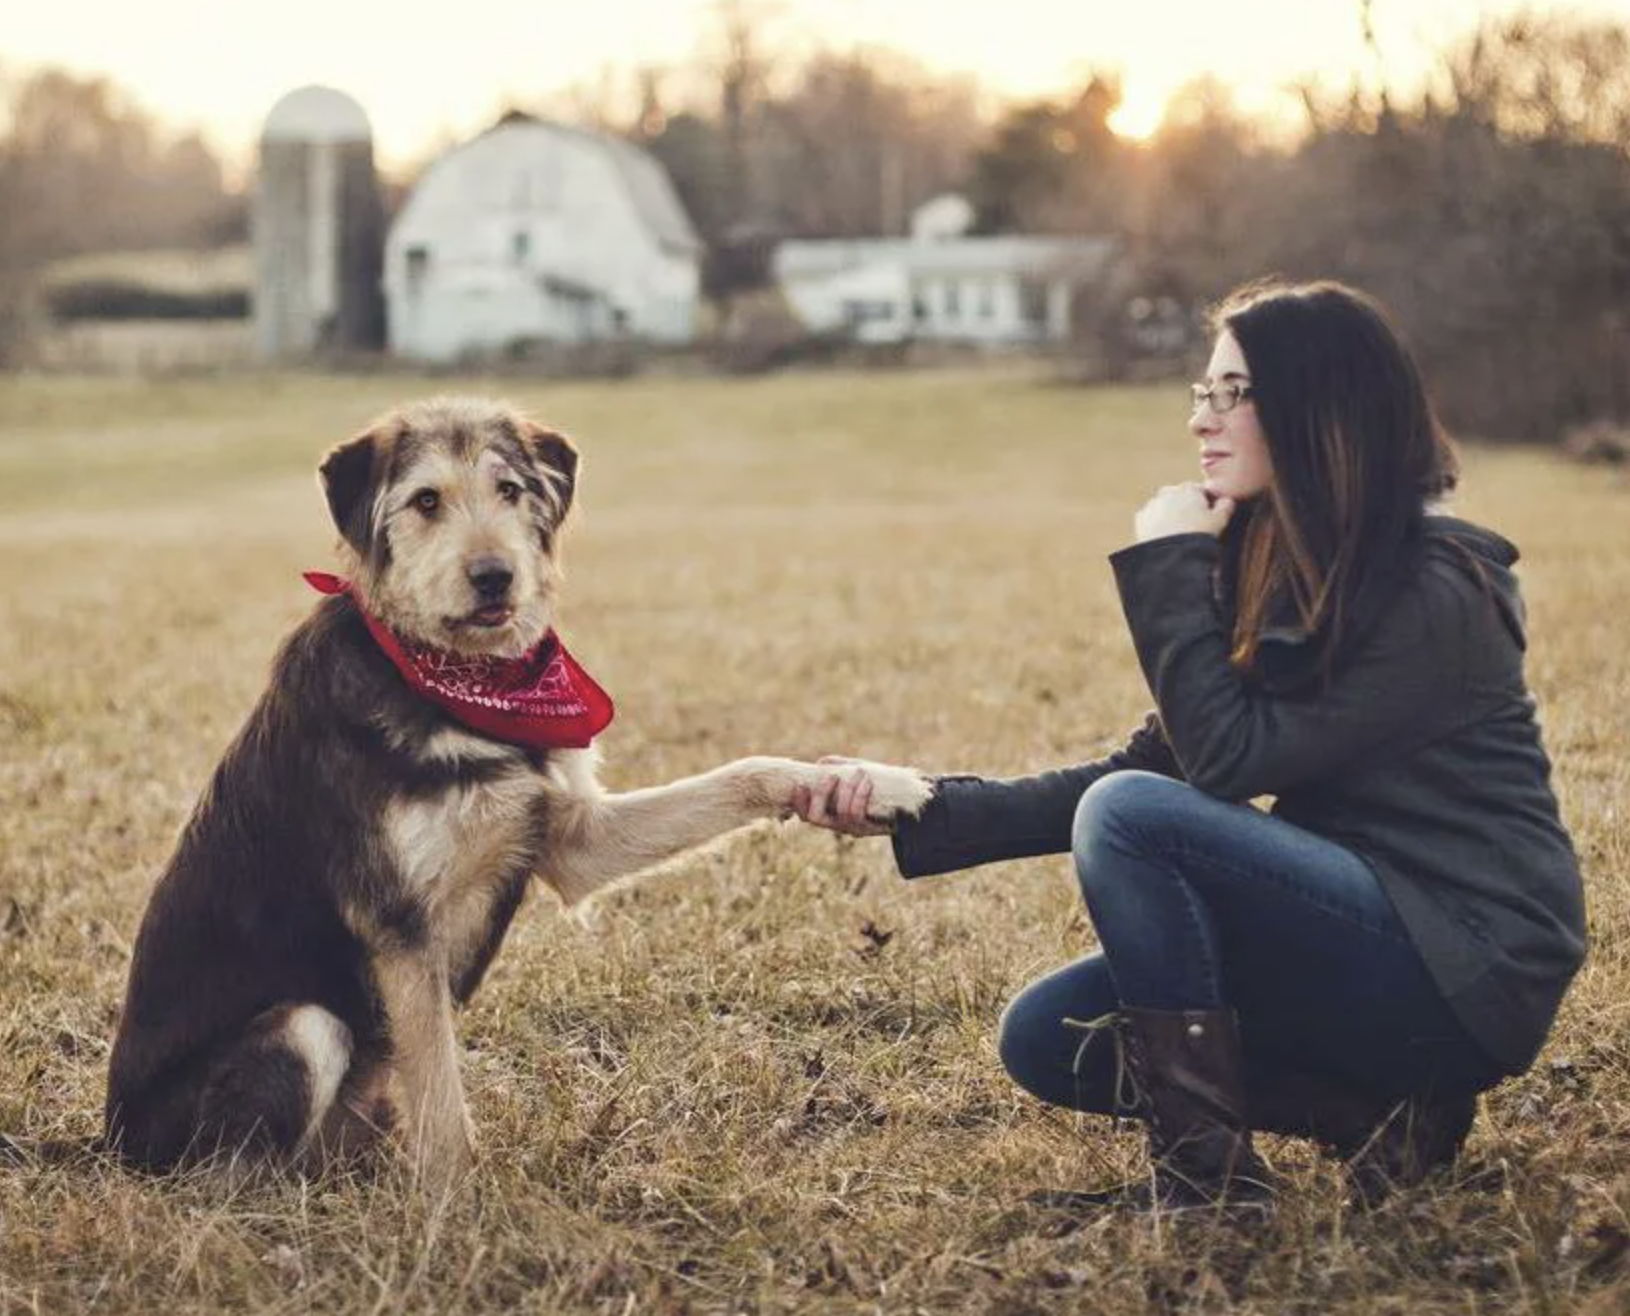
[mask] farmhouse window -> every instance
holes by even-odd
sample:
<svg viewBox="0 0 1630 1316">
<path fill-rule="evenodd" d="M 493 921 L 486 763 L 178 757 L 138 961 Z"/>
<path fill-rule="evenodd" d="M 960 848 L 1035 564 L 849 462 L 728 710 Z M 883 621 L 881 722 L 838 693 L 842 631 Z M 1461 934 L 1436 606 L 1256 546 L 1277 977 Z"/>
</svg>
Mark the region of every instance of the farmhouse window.
<svg viewBox="0 0 1630 1316">
<path fill-rule="evenodd" d="M 1045 325 L 1048 318 L 1048 285 L 1044 280 L 1029 278 L 1021 280 L 1019 291 L 1021 315 L 1024 321 L 1033 325 Z"/>
<path fill-rule="evenodd" d="M 886 300 L 872 299 L 846 299 L 843 303 L 844 318 L 852 327 L 874 321 L 891 321 L 894 317 L 894 309 L 892 304 Z"/>
</svg>

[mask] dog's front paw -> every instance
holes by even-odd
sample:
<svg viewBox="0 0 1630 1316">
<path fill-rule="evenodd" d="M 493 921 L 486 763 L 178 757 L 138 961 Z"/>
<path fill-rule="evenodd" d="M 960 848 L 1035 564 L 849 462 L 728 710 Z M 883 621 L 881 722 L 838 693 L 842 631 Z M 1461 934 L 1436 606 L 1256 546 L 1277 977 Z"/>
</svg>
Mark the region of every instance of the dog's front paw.
<svg viewBox="0 0 1630 1316">
<path fill-rule="evenodd" d="M 474 1141 L 467 1122 L 460 1127 L 444 1131 L 440 1136 L 423 1140 L 414 1149 L 413 1162 L 414 1180 L 430 1200 L 443 1200 L 452 1196 L 467 1180 L 474 1161 Z"/>
<path fill-rule="evenodd" d="M 877 822 L 892 823 L 902 817 L 916 818 L 934 794 L 934 783 L 930 778 L 913 768 L 867 762 L 858 765 L 870 781 L 872 789 L 867 811 L 868 817 Z"/>
</svg>

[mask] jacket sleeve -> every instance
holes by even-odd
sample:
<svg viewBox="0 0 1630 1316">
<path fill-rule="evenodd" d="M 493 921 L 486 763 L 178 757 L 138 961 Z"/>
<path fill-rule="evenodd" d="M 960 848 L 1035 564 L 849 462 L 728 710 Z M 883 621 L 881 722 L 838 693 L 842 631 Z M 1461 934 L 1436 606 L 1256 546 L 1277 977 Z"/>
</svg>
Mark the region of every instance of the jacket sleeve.
<svg viewBox="0 0 1630 1316">
<path fill-rule="evenodd" d="M 1220 799 L 1245 800 L 1305 785 L 1383 752 L 1404 752 L 1437 736 L 1466 712 L 1467 647 L 1471 642 L 1466 599 L 1445 589 L 1441 601 L 1407 589 L 1378 621 L 1359 649 L 1325 683 L 1278 696 L 1242 675 L 1230 661 L 1231 637 L 1211 587 L 1218 554 L 1217 540 L 1208 534 L 1183 534 L 1147 541 L 1113 554 L 1111 562 L 1136 651 L 1175 757 L 1190 784 Z"/>
<path fill-rule="evenodd" d="M 1021 778 L 993 779 L 964 775 L 938 777 L 935 794 L 918 818 L 901 821 L 893 835 L 894 857 L 902 875 L 909 878 L 959 870 L 1001 860 L 1067 852 L 1070 847 L 1075 809 L 1091 783 L 1115 770 L 1140 769 L 1175 778 L 1182 775 L 1155 714 L 1151 713 L 1123 747 L 1101 760 Z"/>
</svg>

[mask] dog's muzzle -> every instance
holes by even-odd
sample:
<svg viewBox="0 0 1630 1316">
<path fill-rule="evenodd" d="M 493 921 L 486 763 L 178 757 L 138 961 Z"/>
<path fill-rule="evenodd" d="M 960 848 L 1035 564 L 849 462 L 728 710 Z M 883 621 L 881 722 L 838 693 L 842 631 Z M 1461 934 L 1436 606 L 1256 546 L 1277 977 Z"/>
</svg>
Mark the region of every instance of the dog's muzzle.
<svg viewBox="0 0 1630 1316">
<path fill-rule="evenodd" d="M 482 604 L 500 603 L 505 601 L 514 578 L 514 572 L 504 560 L 494 557 L 482 557 L 472 561 L 466 568 L 467 578 L 474 589 L 477 597 Z"/>
</svg>

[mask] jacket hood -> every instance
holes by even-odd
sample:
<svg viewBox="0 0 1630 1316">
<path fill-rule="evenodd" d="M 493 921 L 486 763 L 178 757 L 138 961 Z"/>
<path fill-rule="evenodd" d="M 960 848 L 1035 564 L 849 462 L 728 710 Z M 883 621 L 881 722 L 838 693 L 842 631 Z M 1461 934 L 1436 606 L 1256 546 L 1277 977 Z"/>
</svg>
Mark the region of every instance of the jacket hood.
<svg viewBox="0 0 1630 1316">
<path fill-rule="evenodd" d="M 1435 540 L 1455 545 L 1500 568 L 1508 570 L 1520 559 L 1519 551 L 1512 542 L 1493 531 L 1456 517 L 1440 514 L 1429 514 L 1425 519 L 1425 530 L 1429 542 Z"/>
<path fill-rule="evenodd" d="M 1526 616 L 1513 567 L 1520 555 L 1514 543 L 1491 530 L 1452 516 L 1431 513 L 1424 520 L 1425 555 L 1428 562 L 1437 562 L 1457 573 L 1494 604 L 1501 622 L 1519 648 L 1526 650 Z M 1312 638 L 1285 607 L 1263 628 L 1254 675 L 1265 688 L 1282 693 L 1296 690 L 1316 676 L 1316 651 Z"/>
<path fill-rule="evenodd" d="M 1425 534 L 1429 556 L 1460 572 L 1492 597 L 1502 621 L 1519 647 L 1525 649 L 1525 608 L 1520 595 L 1517 579 L 1512 569 L 1520 557 L 1517 547 L 1508 539 L 1492 531 L 1457 517 L 1433 514 L 1425 519 Z"/>
</svg>

